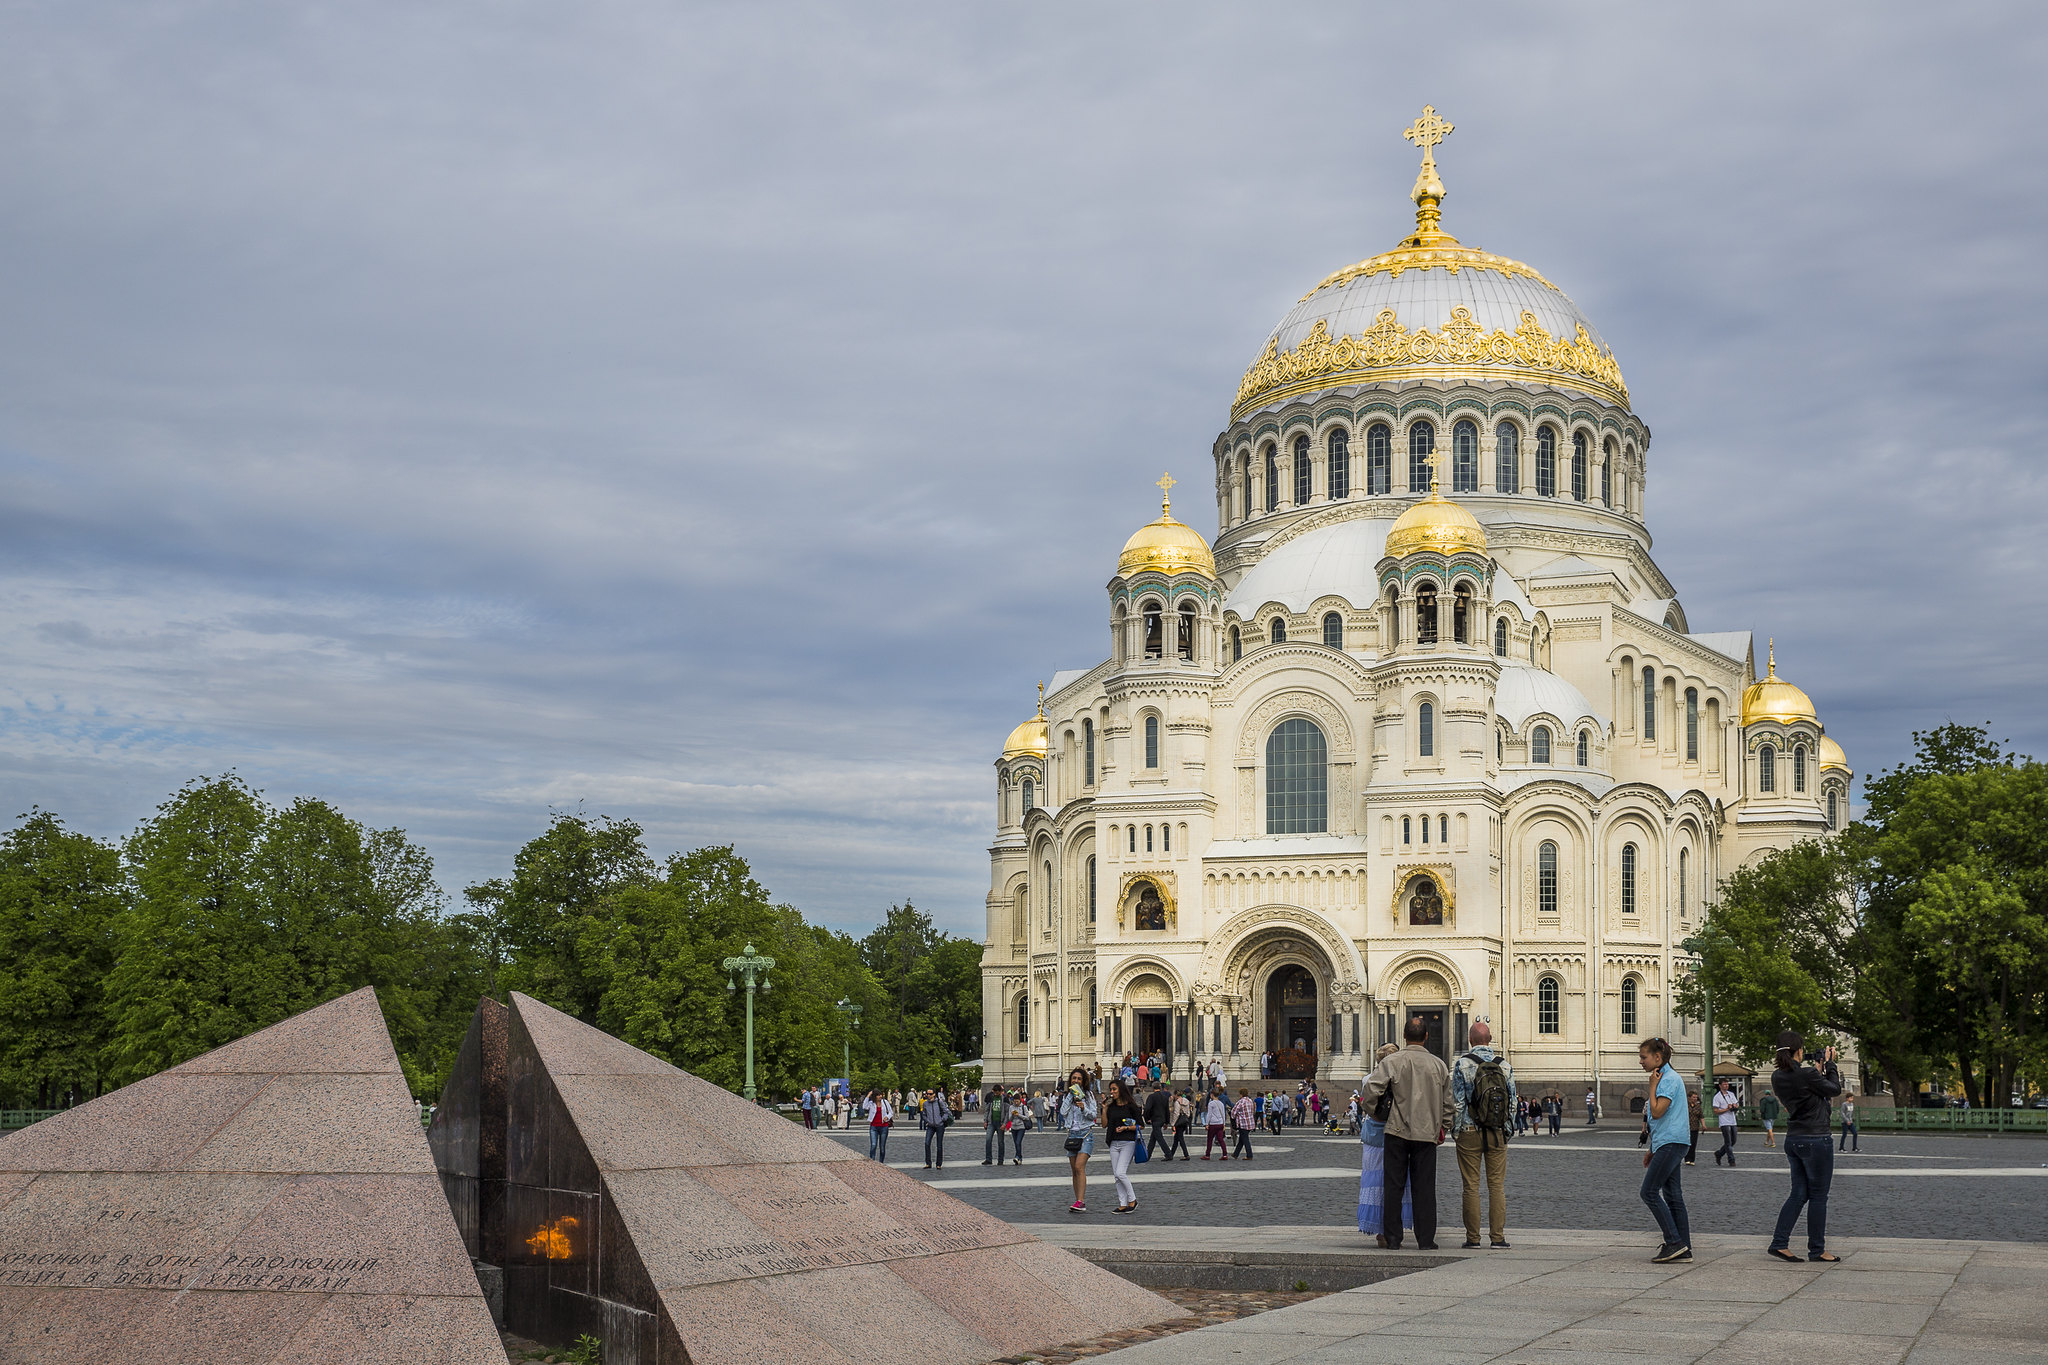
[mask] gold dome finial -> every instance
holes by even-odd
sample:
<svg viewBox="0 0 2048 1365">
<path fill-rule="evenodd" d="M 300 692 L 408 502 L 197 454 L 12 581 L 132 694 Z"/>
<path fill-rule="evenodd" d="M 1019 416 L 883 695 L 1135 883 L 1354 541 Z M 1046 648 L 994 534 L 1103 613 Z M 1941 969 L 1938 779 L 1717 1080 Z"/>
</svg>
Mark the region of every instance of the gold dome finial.
<svg viewBox="0 0 2048 1365">
<path fill-rule="evenodd" d="M 1157 485 L 1162 490 L 1162 515 L 1170 515 L 1170 488 L 1175 485 L 1177 481 L 1173 479 L 1169 472 L 1165 472 Z"/>
<path fill-rule="evenodd" d="M 1774 637 L 1767 637 L 1767 678 L 1775 678 Z"/>
<path fill-rule="evenodd" d="M 1457 246 L 1457 240 L 1440 229 L 1440 206 L 1446 190 L 1438 175 L 1433 148 L 1455 129 L 1453 125 L 1440 118 L 1432 106 L 1425 105 L 1421 116 L 1404 132 L 1404 137 L 1422 149 L 1423 160 L 1411 197 L 1417 205 L 1417 227 L 1415 233 L 1401 243 L 1401 247 Z"/>
<path fill-rule="evenodd" d="M 1043 680 L 1040 680 L 1037 685 L 1038 696 L 1037 709 L 1038 718 L 1044 718 L 1044 706 L 1045 684 Z"/>
</svg>

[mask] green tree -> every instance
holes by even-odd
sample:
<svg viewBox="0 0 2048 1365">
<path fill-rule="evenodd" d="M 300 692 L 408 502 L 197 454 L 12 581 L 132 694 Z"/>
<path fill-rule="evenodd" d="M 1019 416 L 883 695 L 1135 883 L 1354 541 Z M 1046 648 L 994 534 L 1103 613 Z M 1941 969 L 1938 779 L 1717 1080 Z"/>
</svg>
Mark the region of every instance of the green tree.
<svg viewBox="0 0 2048 1365">
<path fill-rule="evenodd" d="M 557 812 L 544 833 L 524 845 L 515 857 L 512 879 L 489 881 L 467 888 L 464 895 L 477 911 L 494 919 L 506 956 L 496 975 L 501 988 L 519 990 L 585 1020 L 593 1019 L 602 987 L 582 974 L 582 941 L 589 917 L 600 913 L 607 899 L 624 888 L 651 885 L 657 869 L 644 848 L 640 826 L 630 821 L 586 817 L 580 812 Z"/>
<path fill-rule="evenodd" d="M 103 982 L 113 960 L 115 924 L 126 903 L 118 849 L 64 828 L 57 816 L 35 809 L 0 840 L 0 1101 L 52 1108 L 69 1093 L 85 1099 L 101 1093 L 105 1036 Z"/>
</svg>

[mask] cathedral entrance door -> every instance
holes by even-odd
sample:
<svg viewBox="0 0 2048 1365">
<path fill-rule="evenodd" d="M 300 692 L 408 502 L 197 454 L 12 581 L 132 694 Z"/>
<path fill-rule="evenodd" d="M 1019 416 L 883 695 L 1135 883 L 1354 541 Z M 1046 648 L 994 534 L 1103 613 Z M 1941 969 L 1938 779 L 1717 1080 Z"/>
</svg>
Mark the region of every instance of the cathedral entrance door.
<svg viewBox="0 0 2048 1365">
<path fill-rule="evenodd" d="M 1163 1055 L 1170 1055 L 1170 1012 L 1163 1010 L 1153 1011 L 1137 1011 L 1136 1016 L 1136 1032 L 1137 1049 L 1141 1057 L 1157 1052 Z"/>
<path fill-rule="evenodd" d="M 1450 1059 L 1447 1049 L 1445 1030 L 1446 1009 L 1439 1007 L 1410 1007 L 1407 1011 L 1407 1019 L 1412 1020 L 1419 1018 L 1424 1020 L 1429 1030 L 1426 1045 L 1429 1051 L 1448 1064 Z"/>
<path fill-rule="evenodd" d="M 1291 964 L 1278 969 L 1267 981 L 1266 1045 L 1278 1058 L 1278 1075 L 1285 1077 L 1314 1075 L 1316 1046 L 1318 1037 L 1318 987 L 1314 976 L 1299 964 Z"/>
</svg>

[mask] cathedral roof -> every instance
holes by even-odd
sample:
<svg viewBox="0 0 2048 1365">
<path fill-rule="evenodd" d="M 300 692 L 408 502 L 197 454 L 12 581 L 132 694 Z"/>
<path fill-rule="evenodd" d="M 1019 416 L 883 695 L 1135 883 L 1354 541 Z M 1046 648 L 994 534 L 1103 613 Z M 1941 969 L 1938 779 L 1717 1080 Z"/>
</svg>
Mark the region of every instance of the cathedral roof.
<svg viewBox="0 0 2048 1365">
<path fill-rule="evenodd" d="M 1774 642 L 1767 650 L 1767 677 L 1751 684 L 1743 693 L 1741 722 L 1744 726 L 1761 722 L 1789 724 L 1804 720 L 1817 722 L 1817 713 L 1811 700 L 1803 690 L 1775 675 Z"/>
<path fill-rule="evenodd" d="M 1442 496 L 1433 478 L 1428 496 L 1406 509 L 1396 521 L 1387 538 L 1386 555 L 1397 558 L 1424 551 L 1448 555 L 1466 551 L 1482 554 L 1487 553 L 1487 539 L 1481 523 L 1464 507 Z"/>
<path fill-rule="evenodd" d="M 1225 608 L 1248 620 L 1267 602 L 1278 602 L 1292 612 L 1305 612 L 1319 597 L 1336 596 L 1357 607 L 1373 602 L 1378 594 L 1377 564 L 1384 556 L 1387 537 L 1394 524 L 1390 519 L 1361 518 L 1342 521 L 1302 533 L 1271 549 L 1249 568 L 1225 599 Z"/>
<path fill-rule="evenodd" d="M 1608 718 L 1597 711 L 1577 688 L 1558 675 L 1530 665 L 1502 662 L 1495 697 L 1496 714 L 1518 730 L 1532 717 L 1547 714 L 1570 726 L 1588 718 L 1604 729 Z"/>
<path fill-rule="evenodd" d="M 1850 767 L 1843 749 L 1835 740 L 1823 734 L 1818 747 L 1819 766 L 1824 771 L 1831 768 L 1849 771 Z"/>
<path fill-rule="evenodd" d="M 1162 513 L 1158 518 L 1142 527 L 1128 539 L 1120 555 L 1117 573 L 1125 577 L 1149 570 L 1171 575 L 1191 571 L 1215 576 L 1214 557 L 1205 539 L 1192 528 L 1170 517 L 1170 498 L 1162 497 Z M 1168 492 L 1173 481 L 1169 475 L 1161 480 L 1163 493 Z"/>
</svg>

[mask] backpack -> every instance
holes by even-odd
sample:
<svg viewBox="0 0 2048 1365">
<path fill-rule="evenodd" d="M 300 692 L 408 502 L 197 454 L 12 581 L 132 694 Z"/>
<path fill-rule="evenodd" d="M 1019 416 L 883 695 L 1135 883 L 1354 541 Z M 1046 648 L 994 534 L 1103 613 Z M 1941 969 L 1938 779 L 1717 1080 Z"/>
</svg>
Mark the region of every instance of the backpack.
<svg viewBox="0 0 2048 1365">
<path fill-rule="evenodd" d="M 1467 1115 L 1482 1131 L 1482 1137 L 1486 1132 L 1505 1133 L 1510 1115 L 1509 1084 L 1505 1070 L 1498 1058 L 1490 1061 L 1478 1058 L 1475 1053 L 1467 1052 L 1466 1057 L 1475 1062 L 1476 1069 L 1466 1107 Z"/>
</svg>

